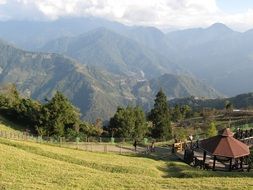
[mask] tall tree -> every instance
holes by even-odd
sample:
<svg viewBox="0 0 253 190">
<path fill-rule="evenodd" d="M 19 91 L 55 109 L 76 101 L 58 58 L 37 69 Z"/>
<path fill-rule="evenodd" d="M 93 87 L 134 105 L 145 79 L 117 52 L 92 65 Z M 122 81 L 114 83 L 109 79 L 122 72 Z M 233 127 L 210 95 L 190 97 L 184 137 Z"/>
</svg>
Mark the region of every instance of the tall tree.
<svg viewBox="0 0 253 190">
<path fill-rule="evenodd" d="M 21 100 L 21 98 L 15 85 L 13 84 L 9 84 L 11 85 L 5 85 L 1 87 L 0 88 L 0 108 L 3 109 L 7 108 L 8 109 L 12 111 L 14 111 L 19 104 Z"/>
<path fill-rule="evenodd" d="M 48 129 L 46 130 L 50 133 L 47 135 L 52 135 L 63 136 L 67 128 L 75 128 L 76 126 L 80 121 L 80 113 L 63 94 L 57 91 L 54 97 L 46 104 L 43 107 L 42 114 L 43 112 L 43 119 L 41 120 L 44 120 L 43 125 Z"/>
<path fill-rule="evenodd" d="M 160 90 L 157 94 L 155 100 L 154 108 L 151 111 L 149 115 L 149 120 L 152 121 L 153 125 L 152 135 L 154 138 L 158 138 L 169 139 L 172 137 L 172 131 L 170 123 L 170 118 L 169 109 L 166 96 L 162 90 Z"/>
<path fill-rule="evenodd" d="M 109 127 L 112 133 L 114 133 L 113 135 L 120 137 L 131 138 L 142 138 L 146 135 L 148 131 L 148 127 L 145 116 L 144 112 L 138 107 L 133 107 L 127 106 L 129 107 L 123 108 L 119 107 L 116 112 L 114 116 L 110 119 L 110 122 Z"/>
<path fill-rule="evenodd" d="M 176 105 L 173 110 L 172 117 L 172 121 L 177 122 L 181 120 L 183 117 L 183 113 L 182 115 L 181 110 L 179 106 L 180 105 Z"/>
</svg>

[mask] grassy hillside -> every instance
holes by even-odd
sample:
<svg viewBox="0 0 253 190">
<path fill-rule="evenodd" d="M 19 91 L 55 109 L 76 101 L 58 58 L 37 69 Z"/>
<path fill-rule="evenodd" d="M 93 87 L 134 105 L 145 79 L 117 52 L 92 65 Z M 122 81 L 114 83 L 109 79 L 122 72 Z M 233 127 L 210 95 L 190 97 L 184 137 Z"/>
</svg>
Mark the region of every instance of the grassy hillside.
<svg viewBox="0 0 253 190">
<path fill-rule="evenodd" d="M 175 160 L 172 156 L 166 160 L 158 160 L 130 155 L 122 155 L 98 153 L 87 152 L 27 142 L 22 142 L 0 139 L 0 189 L 215 189 L 252 189 L 253 185 L 252 177 L 253 173 L 228 173 L 205 171 L 195 169 Z"/>
</svg>

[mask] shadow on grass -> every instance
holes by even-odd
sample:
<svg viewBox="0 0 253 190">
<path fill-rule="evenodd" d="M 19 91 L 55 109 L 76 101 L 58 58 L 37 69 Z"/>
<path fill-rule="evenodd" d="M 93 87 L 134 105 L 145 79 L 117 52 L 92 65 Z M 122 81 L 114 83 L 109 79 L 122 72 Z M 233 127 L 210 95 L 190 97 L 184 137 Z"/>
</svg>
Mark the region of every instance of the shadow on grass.
<svg viewBox="0 0 253 190">
<path fill-rule="evenodd" d="M 166 165 L 166 167 L 164 168 L 157 168 L 160 170 L 164 172 L 166 174 L 162 177 L 169 178 L 169 177 L 184 178 L 192 178 L 211 177 L 229 177 L 233 178 L 240 177 L 240 178 L 245 177 L 253 177 L 253 171 L 247 172 L 242 172 L 236 171 L 232 172 L 226 171 L 219 171 L 205 170 L 193 167 L 182 162 L 178 161 L 169 161 Z"/>
<path fill-rule="evenodd" d="M 140 157 L 152 159 L 158 161 L 162 161 L 166 162 L 165 166 L 159 166 L 156 168 L 164 173 L 165 174 L 161 177 L 168 178 L 193 178 L 212 177 L 229 177 L 234 178 L 241 177 L 239 178 L 246 177 L 253 177 L 253 169 L 249 172 L 242 172 L 236 171 L 232 172 L 226 171 L 219 171 L 205 170 L 193 167 L 183 162 L 177 157 L 173 154 L 170 153 L 166 154 L 159 154 L 159 152 L 155 153 L 147 154 L 143 154 L 143 153 L 132 155 L 134 154 L 126 155 L 124 156 L 139 157 Z"/>
<path fill-rule="evenodd" d="M 0 124 L 2 124 L 12 129 L 17 130 L 23 132 L 21 131 L 25 131 L 26 128 L 24 126 L 16 124 L 17 123 L 10 121 L 7 117 L 3 116 L 0 112 Z"/>
</svg>

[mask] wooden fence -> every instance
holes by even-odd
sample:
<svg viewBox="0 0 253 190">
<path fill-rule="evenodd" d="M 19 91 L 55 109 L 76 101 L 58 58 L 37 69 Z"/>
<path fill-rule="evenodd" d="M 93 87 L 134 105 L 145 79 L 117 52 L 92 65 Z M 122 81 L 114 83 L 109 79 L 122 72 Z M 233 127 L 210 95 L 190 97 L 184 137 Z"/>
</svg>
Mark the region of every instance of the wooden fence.
<svg viewBox="0 0 253 190">
<path fill-rule="evenodd" d="M 42 138 L 41 136 L 35 136 L 30 134 L 26 132 L 18 132 L 0 131 L 0 137 L 8 139 L 33 142 L 47 144 L 53 145 L 61 147 L 73 148 L 87 151 L 96 152 L 113 152 L 122 154 L 127 153 L 145 153 L 147 150 L 148 145 L 146 146 L 137 146 L 137 150 L 135 152 L 135 148 L 130 144 L 123 141 L 121 143 L 112 141 L 110 137 L 110 139 L 106 139 L 105 142 L 100 141 L 92 142 L 80 142 L 78 138 L 74 141 L 66 141 L 66 139 L 62 137 L 56 138 L 50 137 L 46 137 Z"/>
</svg>

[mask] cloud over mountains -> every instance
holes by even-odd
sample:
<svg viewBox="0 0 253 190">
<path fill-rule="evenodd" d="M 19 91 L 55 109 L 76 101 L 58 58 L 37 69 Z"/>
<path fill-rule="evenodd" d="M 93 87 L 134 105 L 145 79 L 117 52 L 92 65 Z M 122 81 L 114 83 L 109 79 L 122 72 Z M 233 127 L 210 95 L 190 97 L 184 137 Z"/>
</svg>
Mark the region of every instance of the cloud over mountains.
<svg viewBox="0 0 253 190">
<path fill-rule="evenodd" d="M 253 23 L 253 9 L 249 9 L 248 11 L 241 13 L 226 13 L 217 6 L 216 0 L 147 0 L 143 1 L 131 0 L 53 0 L 0 0 L 0 20 L 17 19 L 45 19 L 56 19 L 60 17 L 71 16 L 92 16 L 105 18 L 121 22 L 132 25 L 146 25 L 155 26 L 160 28 L 164 28 L 168 27 L 173 28 L 184 28 L 206 26 L 216 22 L 222 22 L 232 27 L 240 30 L 244 30 L 252 27 Z"/>
</svg>

